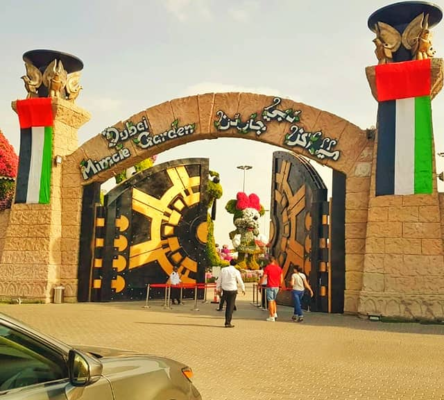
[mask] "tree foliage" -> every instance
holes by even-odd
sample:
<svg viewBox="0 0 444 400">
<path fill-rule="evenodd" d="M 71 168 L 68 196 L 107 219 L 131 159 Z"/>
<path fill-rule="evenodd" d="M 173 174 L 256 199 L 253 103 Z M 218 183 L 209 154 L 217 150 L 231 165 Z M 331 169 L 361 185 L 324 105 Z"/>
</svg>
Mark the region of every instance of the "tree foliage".
<svg viewBox="0 0 444 400">
<path fill-rule="evenodd" d="M 225 266 L 229 264 L 226 260 L 221 260 L 215 246 L 214 229 L 214 223 L 212 219 L 210 214 L 208 214 L 207 217 L 208 234 L 207 239 L 207 255 L 210 265 L 215 266 Z M 207 189 L 207 193 L 209 198 L 209 202 L 208 206 L 210 210 L 213 205 L 214 201 L 221 198 L 223 194 L 223 189 L 220 183 L 220 178 L 218 173 L 214 171 L 209 171 L 210 179 L 208 181 Z"/>
<path fill-rule="evenodd" d="M 155 155 L 140 162 L 134 165 L 135 171 L 135 173 L 137 173 L 145 170 L 153 166 L 157 158 L 157 156 Z M 126 174 L 126 170 L 124 170 L 120 173 L 115 175 L 115 179 L 117 184 L 119 184 L 127 179 Z"/>
</svg>

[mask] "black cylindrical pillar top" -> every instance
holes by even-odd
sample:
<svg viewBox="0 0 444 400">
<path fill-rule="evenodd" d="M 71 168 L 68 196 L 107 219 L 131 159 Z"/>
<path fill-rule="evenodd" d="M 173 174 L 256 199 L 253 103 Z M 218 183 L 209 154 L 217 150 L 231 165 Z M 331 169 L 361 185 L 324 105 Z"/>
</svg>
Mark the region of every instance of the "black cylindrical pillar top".
<svg viewBox="0 0 444 400">
<path fill-rule="evenodd" d="M 394 28 L 402 35 L 407 26 L 420 14 L 428 15 L 428 26 L 431 28 L 439 23 L 443 17 L 443 13 L 440 7 L 432 3 L 421 1 L 405 1 L 386 6 L 374 12 L 368 19 L 368 27 L 375 33 L 375 26 L 379 21 L 387 24 Z M 411 52 L 402 45 L 398 49 L 393 55 L 393 62 L 410 61 L 412 58 Z"/>
<path fill-rule="evenodd" d="M 72 55 L 58 51 L 41 49 L 29 51 L 23 54 L 23 59 L 27 65 L 31 65 L 27 69 L 27 76 L 23 78 L 27 84 L 27 89 L 30 94 L 28 97 L 48 97 L 48 87 L 44 84 L 41 81 L 49 65 L 55 61 L 56 61 L 56 65 L 63 65 L 64 73 L 67 75 L 81 71 L 83 68 L 83 62 L 78 58 Z M 80 88 L 77 77 L 76 78 L 76 82 L 73 81 L 71 86 L 73 95 L 70 97 L 74 99 Z M 32 69 L 34 66 L 38 71 Z"/>
</svg>

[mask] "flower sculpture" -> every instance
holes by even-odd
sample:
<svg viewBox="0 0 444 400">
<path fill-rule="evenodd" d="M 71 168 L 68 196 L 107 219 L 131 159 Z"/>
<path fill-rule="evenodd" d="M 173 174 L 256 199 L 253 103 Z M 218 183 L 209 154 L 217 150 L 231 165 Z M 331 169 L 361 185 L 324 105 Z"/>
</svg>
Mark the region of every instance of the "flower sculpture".
<svg viewBox="0 0 444 400">
<path fill-rule="evenodd" d="M 259 222 L 260 218 L 265 212 L 264 208 L 260 203 L 259 197 L 255 194 L 251 194 L 248 196 L 242 192 L 238 192 L 236 200 L 231 200 L 226 204 L 226 209 L 230 214 L 234 214 L 233 221 L 237 229 L 229 233 L 232 241 L 234 249 L 238 254 L 238 268 L 243 269 L 250 269 L 255 270 L 259 269 L 259 265 L 256 260 L 257 255 L 263 252 L 256 242 L 259 237 Z"/>
</svg>

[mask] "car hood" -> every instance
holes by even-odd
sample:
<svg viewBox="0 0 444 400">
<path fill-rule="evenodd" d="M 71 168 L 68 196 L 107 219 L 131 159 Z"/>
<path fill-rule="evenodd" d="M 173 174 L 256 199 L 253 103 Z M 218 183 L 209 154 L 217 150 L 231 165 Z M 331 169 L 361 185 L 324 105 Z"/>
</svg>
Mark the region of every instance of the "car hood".
<svg viewBox="0 0 444 400">
<path fill-rule="evenodd" d="M 110 348 L 94 346 L 77 345 L 73 345 L 72 347 L 79 350 L 90 354 L 99 359 L 112 357 L 115 358 L 133 356 L 139 355 L 138 353 L 131 351 L 127 350 Z"/>
<path fill-rule="evenodd" d="M 134 398 L 182 398 L 185 393 L 187 398 L 201 399 L 200 395 L 196 388 L 183 376 L 182 369 L 187 366 L 177 361 L 166 358 L 149 355 L 145 355 L 130 351 L 117 349 L 85 346 L 73 346 L 77 349 L 99 359 L 103 366 L 102 375 L 108 379 L 112 387 L 116 399 L 127 399 L 128 387 L 131 387 Z"/>
<path fill-rule="evenodd" d="M 133 360 L 136 364 L 149 362 L 157 365 L 161 368 L 168 368 L 173 367 L 182 368 L 187 367 L 186 365 L 174 360 L 168 358 L 145 354 L 138 353 L 133 351 L 120 349 L 109 348 L 90 346 L 79 345 L 72 347 L 86 353 L 87 353 L 100 360 L 104 365 L 105 369 L 109 369 L 113 363 L 123 359 L 129 360 Z"/>
</svg>

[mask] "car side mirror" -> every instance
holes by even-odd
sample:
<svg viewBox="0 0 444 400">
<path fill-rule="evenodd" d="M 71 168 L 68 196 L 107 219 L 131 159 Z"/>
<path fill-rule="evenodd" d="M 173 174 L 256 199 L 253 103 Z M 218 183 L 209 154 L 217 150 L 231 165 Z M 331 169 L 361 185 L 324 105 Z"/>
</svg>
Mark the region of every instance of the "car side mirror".
<svg viewBox="0 0 444 400">
<path fill-rule="evenodd" d="M 74 349 L 69 351 L 68 360 L 69 379 L 71 384 L 76 387 L 82 387 L 90 385 L 99 380 L 102 375 L 103 367 L 102 363 L 98 360 L 79 351 Z"/>
</svg>

